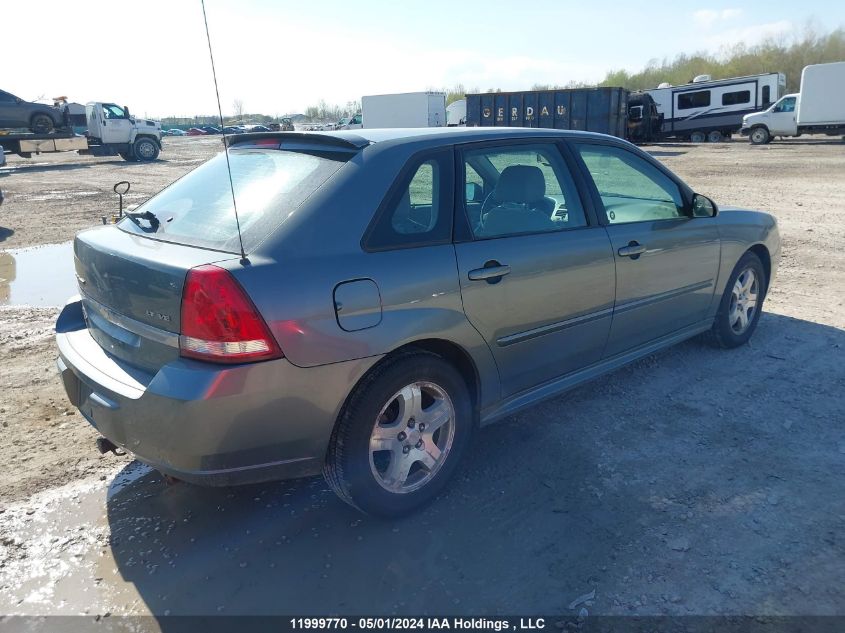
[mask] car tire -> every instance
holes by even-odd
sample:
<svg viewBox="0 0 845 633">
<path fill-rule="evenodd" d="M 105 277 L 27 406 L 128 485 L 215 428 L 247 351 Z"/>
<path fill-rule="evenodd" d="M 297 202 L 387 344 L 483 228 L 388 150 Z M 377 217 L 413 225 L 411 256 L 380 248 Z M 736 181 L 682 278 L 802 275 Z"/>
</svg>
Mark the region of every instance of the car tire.
<svg viewBox="0 0 845 633">
<path fill-rule="evenodd" d="M 33 115 L 30 121 L 30 127 L 31 131 L 37 134 L 47 134 L 53 131 L 55 127 L 55 124 L 53 120 L 49 115 L 42 113 L 38 113 Z"/>
<path fill-rule="evenodd" d="M 156 160 L 159 154 L 159 146 L 152 139 L 146 138 L 141 138 L 136 140 L 130 149 L 131 154 L 139 161 L 148 162 Z"/>
<path fill-rule="evenodd" d="M 386 360 L 361 380 L 346 403 L 331 438 L 324 468 L 325 479 L 341 499 L 365 513 L 383 517 L 395 517 L 410 513 L 434 499 L 449 481 L 469 443 L 473 427 L 472 401 L 465 379 L 454 367 L 440 357 L 427 352 L 409 352 Z"/>
<path fill-rule="evenodd" d="M 123 159 L 128 162 L 133 162 L 137 161 L 132 146 L 127 152 L 119 152 L 119 156 Z"/>
<path fill-rule="evenodd" d="M 719 347 L 726 348 L 734 348 L 745 344 L 751 337 L 758 323 L 767 291 L 768 280 L 761 259 L 754 253 L 749 251 L 744 254 L 735 267 L 729 279 L 722 297 L 711 331 L 712 338 Z"/>
<path fill-rule="evenodd" d="M 759 145 L 766 144 L 771 141 L 771 136 L 767 128 L 763 126 L 756 126 L 750 131 L 749 138 L 752 144 Z"/>
<path fill-rule="evenodd" d="M 695 131 L 690 134 L 690 142 L 695 143 L 701 143 L 705 142 L 706 138 L 704 132 L 699 131 Z"/>
<path fill-rule="evenodd" d="M 717 143 L 723 141 L 723 136 L 721 132 L 722 131 L 714 130 L 707 133 L 707 141 L 711 143 Z"/>
</svg>

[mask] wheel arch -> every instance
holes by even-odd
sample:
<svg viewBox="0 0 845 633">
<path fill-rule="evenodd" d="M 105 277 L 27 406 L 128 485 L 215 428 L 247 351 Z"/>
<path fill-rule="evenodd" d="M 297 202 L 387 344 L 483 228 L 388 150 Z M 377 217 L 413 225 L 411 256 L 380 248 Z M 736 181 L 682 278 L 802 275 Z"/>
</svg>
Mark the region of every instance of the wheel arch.
<svg viewBox="0 0 845 633">
<path fill-rule="evenodd" d="M 766 278 L 767 290 L 771 280 L 771 268 L 772 264 L 770 252 L 764 244 L 759 243 L 750 247 L 746 252 L 750 252 L 757 255 L 763 265 Z"/>
<path fill-rule="evenodd" d="M 342 413 L 359 384 L 366 380 L 368 376 L 384 364 L 400 356 L 411 354 L 415 352 L 427 352 L 441 358 L 452 365 L 463 377 L 470 395 L 475 424 L 479 422 L 482 397 L 482 381 L 477 365 L 469 352 L 458 344 L 450 340 L 435 338 L 427 338 L 408 342 L 394 349 L 387 353 L 358 379 L 349 391 L 339 411 L 338 418 Z"/>
</svg>

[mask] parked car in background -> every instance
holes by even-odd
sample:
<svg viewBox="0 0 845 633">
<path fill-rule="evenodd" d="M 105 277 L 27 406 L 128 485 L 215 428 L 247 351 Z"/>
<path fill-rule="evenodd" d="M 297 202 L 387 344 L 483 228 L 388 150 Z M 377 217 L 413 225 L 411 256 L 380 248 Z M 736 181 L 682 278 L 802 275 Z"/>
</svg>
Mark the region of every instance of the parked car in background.
<svg viewBox="0 0 845 633">
<path fill-rule="evenodd" d="M 172 128 L 167 130 L 166 130 L 165 134 L 169 136 L 183 136 L 187 134 L 184 130 L 177 128 Z"/>
<path fill-rule="evenodd" d="M 205 125 L 203 126 L 199 126 L 199 130 L 200 129 L 207 134 L 215 135 L 218 134 L 222 134 L 222 130 L 220 128 L 210 125 Z"/>
<path fill-rule="evenodd" d="M 253 126 L 248 126 L 247 132 L 269 132 L 271 131 L 269 127 L 262 125 L 251 125 Z"/>
<path fill-rule="evenodd" d="M 223 132 L 227 134 L 238 134 L 243 133 L 244 130 L 240 127 L 236 126 L 226 126 L 223 128 Z"/>
<path fill-rule="evenodd" d="M 190 136 L 195 136 L 206 135 L 207 133 L 202 129 L 194 127 L 187 129 L 187 135 Z"/>
<path fill-rule="evenodd" d="M 69 399 L 99 431 L 103 448 L 122 446 L 165 474 L 199 484 L 224 485 L 322 473 L 343 501 L 377 516 L 405 514 L 431 499 L 447 484 L 477 429 L 692 336 L 707 333 L 723 348 L 745 345 L 755 330 L 782 251 L 776 221 L 766 213 L 715 206 L 646 152 L 611 136 L 545 129 L 444 127 L 437 129 L 386 129 L 326 134 L 295 133 L 232 137 L 228 157 L 220 154 L 148 200 L 118 224 L 80 232 L 73 243 L 80 296 L 66 304 L 56 323 L 59 368 Z M 229 178 L 235 190 L 249 196 L 249 213 L 236 224 Z"/>
<path fill-rule="evenodd" d="M 51 133 L 54 129 L 65 127 L 65 116 L 61 109 L 44 104 L 28 102 L 10 93 L 0 90 L 0 128 L 26 128 L 35 133 L 42 134 Z"/>
</svg>

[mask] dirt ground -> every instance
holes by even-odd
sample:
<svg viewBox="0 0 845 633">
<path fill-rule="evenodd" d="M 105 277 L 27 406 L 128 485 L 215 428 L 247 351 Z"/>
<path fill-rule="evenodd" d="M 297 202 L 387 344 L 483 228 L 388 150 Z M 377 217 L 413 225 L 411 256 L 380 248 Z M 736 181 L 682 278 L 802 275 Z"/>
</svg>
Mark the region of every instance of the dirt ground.
<svg viewBox="0 0 845 633">
<path fill-rule="evenodd" d="M 755 148 L 742 141 L 712 145 L 661 145 L 646 148 L 699 191 L 721 203 L 770 211 L 778 218 L 785 250 L 757 332 L 747 347 L 721 352 L 695 339 L 648 358 L 481 432 L 458 479 L 434 505 L 409 519 L 387 523 L 362 517 L 336 500 L 319 479 L 224 490 L 164 485 L 156 474 L 126 457 L 99 457 L 94 447 L 95 433 L 67 403 L 55 371 L 52 329 L 57 307 L 0 306 L 0 464 L 0 614 L 437 613 L 557 613 L 574 617 L 584 607 L 592 614 L 696 614 L 813 615 L 845 614 L 845 432 L 845 146 L 840 142 L 792 140 Z M 11 160 L 0 176 L 7 202 L 0 208 L 0 250 L 63 242 L 117 207 L 111 185 L 120 179 L 132 181 L 131 204 L 158 190 L 220 149 L 220 139 L 169 138 L 160 161 L 149 165 L 65 155 Z"/>
</svg>

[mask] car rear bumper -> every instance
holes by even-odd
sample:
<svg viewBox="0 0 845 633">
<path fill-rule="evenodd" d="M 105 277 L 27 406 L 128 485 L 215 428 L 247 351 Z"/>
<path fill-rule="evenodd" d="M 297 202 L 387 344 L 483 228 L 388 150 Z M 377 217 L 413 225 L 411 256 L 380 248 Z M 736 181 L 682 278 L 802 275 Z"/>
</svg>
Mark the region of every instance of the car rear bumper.
<svg viewBox="0 0 845 633">
<path fill-rule="evenodd" d="M 333 427 L 347 394 L 358 379 L 378 360 L 372 358 L 302 369 L 283 359 L 244 365 L 225 366 L 184 359 L 168 363 L 151 375 L 109 356 L 88 333 L 79 301 L 66 305 L 56 325 L 56 340 L 59 352 L 57 366 L 70 401 L 103 436 L 134 454 L 140 461 L 177 478 L 202 485 L 234 485 L 317 474 L 321 470 Z"/>
</svg>

